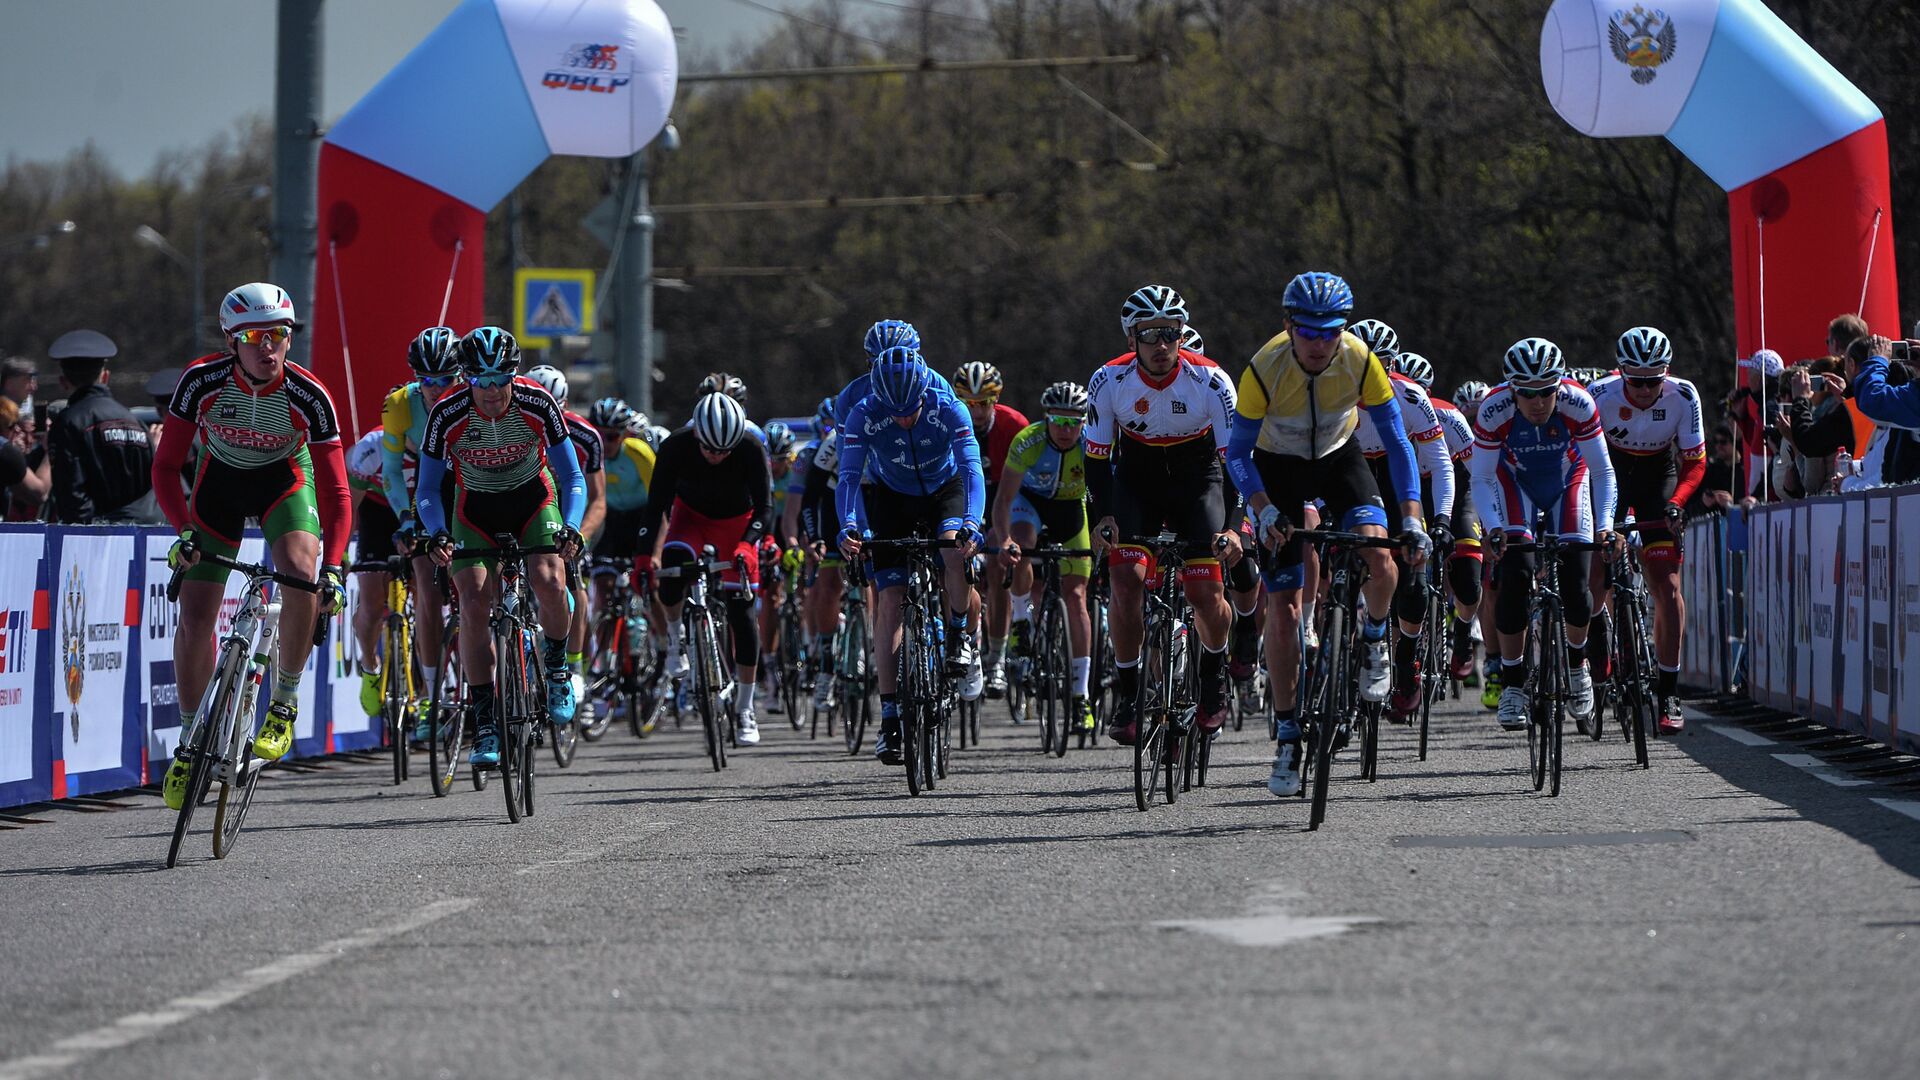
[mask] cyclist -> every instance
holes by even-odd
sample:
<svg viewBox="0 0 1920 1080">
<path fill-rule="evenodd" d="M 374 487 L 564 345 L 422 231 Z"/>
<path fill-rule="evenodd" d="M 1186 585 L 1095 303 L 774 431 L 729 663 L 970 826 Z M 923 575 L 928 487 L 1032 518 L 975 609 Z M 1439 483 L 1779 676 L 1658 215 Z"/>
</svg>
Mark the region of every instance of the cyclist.
<svg viewBox="0 0 1920 1080">
<path fill-rule="evenodd" d="M 841 419 L 839 455 L 843 480 L 835 490 L 835 513 L 840 551 L 850 561 L 861 557 L 864 539 L 899 540 L 918 532 L 922 537 L 958 540 L 958 547 L 943 550 L 949 672 L 959 676 L 979 663 L 967 624 L 970 592 L 966 576 L 969 560 L 982 539 L 980 527 L 984 514 L 984 481 L 978 445 L 967 410 L 913 348 L 895 346 L 881 351 L 870 373 L 870 391 Z M 891 765 L 901 761 L 901 731 L 897 692 L 905 559 L 896 552 L 880 551 L 873 556 L 873 583 L 879 595 L 874 611 L 874 637 L 883 718 L 874 756 Z M 856 480 L 870 469 L 873 481 L 870 493 Z"/>
<path fill-rule="evenodd" d="M 1041 397 L 1043 420 L 1022 429 L 1012 441 L 998 482 L 989 544 L 1003 547 L 1002 561 L 1013 568 L 1012 590 L 1017 599 L 1031 601 L 1036 590 L 1032 564 L 1022 559 L 1022 548 L 1046 543 L 1067 548 L 1089 548 L 1091 543 L 1086 512 L 1086 465 L 1083 432 L 1089 405 L 1088 392 L 1079 384 L 1063 381 L 1051 385 Z M 1060 563 L 1061 592 L 1066 604 L 1070 659 L 1071 715 L 1082 729 L 1091 731 L 1095 724 L 1089 693 L 1091 638 L 1091 620 L 1087 600 L 1087 584 L 1092 571 L 1091 558 L 1075 556 Z"/>
<path fill-rule="evenodd" d="M 1447 561 L 1446 584 L 1454 606 L 1455 620 L 1449 648 L 1448 673 L 1452 679 L 1467 680 L 1474 676 L 1472 629 L 1480 608 L 1483 561 L 1480 526 L 1472 502 L 1468 462 L 1473 448 L 1472 422 L 1452 401 L 1438 395 L 1430 398 L 1444 431 L 1446 448 L 1454 478 L 1451 518 L 1453 538 Z M 1396 363 L 1399 372 L 1431 392 L 1436 377 L 1431 362 L 1419 354 L 1402 353 Z"/>
<path fill-rule="evenodd" d="M 287 360 L 296 317 L 291 298 L 276 285 L 256 281 L 230 291 L 222 300 L 218 319 L 229 351 L 200 358 L 184 371 L 166 407 L 163 434 L 153 462 L 153 487 L 161 510 L 180 536 L 168 553 L 170 568 L 187 568 L 181 590 L 174 653 L 182 725 L 180 747 L 190 746 L 199 700 L 212 674 L 214 632 L 228 570 L 200 562 L 201 550 L 234 559 L 247 518 L 260 520 L 276 568 L 320 584 L 318 595 L 299 590 L 281 590 L 282 620 L 266 720 L 252 744 L 254 754 L 273 761 L 292 748 L 299 685 L 312 645 L 314 614 L 335 612 L 345 603 L 342 563 L 348 541 L 351 510 L 336 412 L 325 388 L 309 371 Z M 163 798 L 172 810 L 182 805 L 190 772 L 189 761 L 178 751 L 163 780 Z M 178 483 L 191 447 L 200 446 L 189 492 Z"/>
<path fill-rule="evenodd" d="M 597 536 L 589 536 L 595 558 L 631 561 L 638 554 L 637 539 L 641 512 L 646 504 L 656 461 L 653 447 L 636 431 L 644 432 L 646 417 L 629 408 L 620 398 L 608 397 L 597 400 L 589 409 L 588 419 L 599 434 L 607 453 L 603 461 L 606 508 L 603 525 Z M 592 584 L 596 604 L 605 604 L 605 590 L 620 587 L 617 574 L 595 574 Z M 642 732 L 651 733 L 652 714 L 642 719 Z"/>
<path fill-rule="evenodd" d="M 1403 424 L 1394 386 L 1377 354 L 1348 329 L 1354 298 L 1346 282 L 1335 274 L 1314 271 L 1296 275 L 1284 290 L 1285 328 L 1261 348 L 1242 375 L 1228 464 L 1235 482 L 1247 498 L 1260 540 L 1278 551 L 1266 571 L 1269 597 L 1266 651 L 1278 746 L 1268 788 L 1277 797 L 1299 793 L 1301 732 L 1295 715 L 1299 662 L 1303 543 L 1294 537 L 1293 516 L 1316 498 L 1324 503 L 1323 518 L 1344 530 L 1377 537 L 1387 536 L 1387 508 L 1355 434 L 1364 409 L 1385 456 L 1407 566 L 1417 572 L 1432 549 L 1422 516 L 1416 455 Z M 1388 618 L 1398 580 L 1395 559 L 1387 549 L 1364 548 L 1358 553 L 1367 571 L 1363 592 L 1361 698 L 1382 703 L 1389 697 Z"/>
<path fill-rule="evenodd" d="M 1664 734 L 1682 731 L 1684 720 L 1674 700 L 1687 612 L 1678 586 L 1681 561 L 1678 534 L 1685 521 L 1685 505 L 1704 478 L 1707 457 L 1700 394 L 1692 383 L 1668 374 L 1673 352 L 1669 338 L 1658 329 L 1642 325 L 1624 332 L 1615 344 L 1618 373 L 1595 383 L 1590 390 L 1599 411 L 1618 484 L 1618 512 L 1633 513 L 1640 521 L 1644 575 L 1652 602 L 1658 671 L 1656 678 L 1657 723 Z M 1605 619 L 1596 619 L 1591 656 L 1605 678 L 1609 656 Z M 1611 597 L 1603 568 L 1596 567 L 1593 583 L 1598 611 L 1605 612 Z"/>
<path fill-rule="evenodd" d="M 713 372 L 703 378 L 696 391 L 696 400 L 714 393 L 724 393 L 742 407 L 743 413 L 746 407 L 748 394 L 746 383 L 737 376 L 723 372 Z M 746 423 L 746 431 L 751 434 L 763 449 L 767 448 L 768 440 L 766 430 L 749 419 Z M 691 429 L 692 423 L 690 418 L 681 430 Z"/>
<path fill-rule="evenodd" d="M 543 387 L 561 408 L 584 480 L 586 501 L 579 528 L 582 538 L 591 539 L 602 532 L 607 511 L 605 461 L 605 443 L 597 428 L 589 419 L 567 409 L 569 386 L 565 374 L 550 365 L 539 365 L 530 369 L 525 375 Z M 576 706 L 585 700 L 584 655 L 591 616 L 586 575 L 576 575 L 573 613 L 568 636 L 567 664 L 573 671 L 573 693 Z"/>
<path fill-rule="evenodd" d="M 816 708 L 825 709 L 831 699 L 832 679 L 827 670 L 832 654 L 832 639 L 839 625 L 839 606 L 843 591 L 843 562 L 838 548 L 835 503 L 839 478 L 839 431 L 829 429 L 809 460 L 803 492 L 797 498 L 800 521 L 800 534 L 816 563 L 816 577 L 806 597 L 806 619 L 813 641 L 816 672 L 813 701 Z"/>
<path fill-rule="evenodd" d="M 971 361 L 960 366 L 951 383 L 967 410 L 982 453 L 982 468 L 986 480 L 985 503 L 989 512 L 986 527 L 1004 537 L 1006 521 L 998 516 L 998 489 L 1011 444 L 1029 425 L 1027 418 L 1017 410 L 998 402 L 1004 383 L 998 367 L 981 361 Z M 1006 689 L 1004 662 L 1010 628 L 1020 642 L 1031 638 L 1024 628 L 1029 618 L 1028 589 L 1015 589 L 1010 599 L 1006 573 L 987 573 L 983 587 L 986 650 L 984 690 L 991 699 L 1003 696 Z M 963 696 L 978 696 L 980 685 L 963 685 Z"/>
<path fill-rule="evenodd" d="M 382 463 L 383 430 L 377 428 L 367 432 L 347 452 L 345 458 L 354 525 L 356 562 L 383 561 L 396 555 L 395 538 L 400 524 L 384 495 Z M 359 701 L 368 716 L 378 716 L 383 703 L 380 682 L 385 660 L 379 649 L 381 623 L 386 611 L 388 574 L 384 572 L 362 572 L 352 611 L 352 629 L 357 645 L 357 664 L 361 678 Z"/>
<path fill-rule="evenodd" d="M 548 720 L 558 729 L 572 723 L 575 710 L 572 681 L 566 658 L 571 612 L 564 562 L 576 557 L 583 543 L 579 531 L 585 508 L 585 485 L 570 427 L 558 403 L 539 383 L 516 375 L 521 351 L 512 335 L 500 327 L 482 326 L 462 337 L 458 351 L 465 384 L 442 399 L 430 412 L 421 446 L 417 511 L 435 565 L 452 568 L 460 596 L 460 649 L 476 728 L 470 764 L 479 769 L 497 768 L 500 760 L 490 610 L 498 590 L 494 555 L 461 553 L 454 548 L 492 550 L 504 533 L 524 548 L 552 545 L 559 551 L 526 557 L 526 576 L 536 600 L 542 634 Z M 443 477 L 451 465 L 452 497 L 445 500 Z"/>
<path fill-rule="evenodd" d="M 1493 619 L 1496 589 L 1493 579 L 1493 566 L 1483 558 L 1481 570 L 1480 589 L 1481 600 L 1478 607 L 1477 620 L 1481 638 L 1486 644 L 1486 653 L 1482 663 L 1482 707 L 1488 710 L 1497 709 L 1500 693 L 1500 662 L 1498 654 L 1497 633 Z M 1486 383 L 1468 379 L 1457 388 L 1453 399 L 1470 426 L 1477 421 L 1479 409 L 1490 389 Z M 1477 506 L 1475 510 L 1476 526 L 1484 532 L 1484 524 L 1479 522 Z M 1469 481 L 1471 473 L 1471 449 L 1467 454 Z"/>
<path fill-rule="evenodd" d="M 762 575 L 758 616 L 762 646 L 760 674 L 771 697 L 769 711 L 778 715 L 784 708 L 770 681 L 779 668 L 779 653 L 781 646 L 779 609 L 785 589 L 786 551 L 793 550 L 797 558 L 798 546 L 788 548 L 786 531 L 770 529 L 761 544 L 761 557 L 767 560 L 780 559 L 782 564 L 774 573 Z M 765 426 L 772 492 L 771 515 L 774 522 L 784 523 L 790 483 L 795 471 L 799 447 L 794 433 L 786 422 L 774 421 Z"/>
<path fill-rule="evenodd" d="M 383 403 L 381 430 L 382 483 L 386 500 L 400 522 L 394 542 L 397 550 L 412 556 L 415 609 L 415 649 L 425 688 L 437 685 L 444 647 L 442 640 L 445 602 L 432 563 L 421 545 L 414 495 L 417 479 L 417 461 L 430 409 L 450 392 L 459 380 L 458 336 L 450 327 L 436 326 L 420 331 L 408 348 L 408 364 L 415 378 L 392 391 Z M 423 714 L 414 734 L 425 737 L 428 720 Z M 442 499 L 450 502 L 450 477 L 443 486 Z"/>
<path fill-rule="evenodd" d="M 1132 541 L 1169 527 L 1183 543 L 1182 585 L 1201 639 L 1199 724 L 1208 733 L 1218 729 L 1227 711 L 1226 651 L 1231 620 L 1217 552 L 1224 550 L 1230 562 L 1239 559 L 1239 536 L 1227 530 L 1227 508 L 1220 459 L 1227 442 L 1236 393 L 1226 373 L 1205 357 L 1179 347 L 1189 313 L 1183 297 L 1167 285 L 1146 285 L 1125 299 L 1120 320 L 1131 349 L 1098 369 L 1090 380 L 1085 452 L 1097 534 L 1107 551 L 1111 573 L 1110 636 L 1114 649 L 1118 695 L 1107 735 L 1128 746 L 1136 740 L 1140 714 L 1140 660 L 1145 631 L 1145 584 L 1154 571 L 1152 552 Z M 1168 740 L 1170 752 L 1177 752 L 1179 740 Z"/>
<path fill-rule="evenodd" d="M 835 396 L 834 425 L 837 429 L 844 429 L 846 418 L 853 408 L 868 395 L 871 389 L 871 367 L 886 349 L 901 346 L 917 351 L 922 348 L 920 336 L 912 324 L 901 320 L 888 318 L 877 321 L 864 334 L 863 343 L 870 370 L 857 376 Z M 935 374 L 936 383 L 951 393 L 952 388 L 945 379 Z"/>
<path fill-rule="evenodd" d="M 753 709 L 760 644 L 751 604 L 759 575 L 758 545 L 771 526 L 771 484 L 767 456 L 759 444 L 749 439 L 745 410 L 724 392 L 704 394 L 695 405 L 690 426 L 675 433 L 662 444 L 655 466 L 648 502 L 642 513 L 637 541 L 639 569 L 649 571 L 657 560 L 662 567 L 679 567 L 695 561 L 709 545 L 719 557 L 735 563 L 724 572 L 726 620 L 731 633 L 736 674 L 735 741 L 744 747 L 758 744 L 759 734 Z M 660 581 L 656 594 L 666 621 L 666 673 L 677 682 L 688 670 L 681 648 L 681 612 L 690 582 L 678 578 Z M 668 524 L 661 536 L 662 517 Z"/>
<path fill-rule="evenodd" d="M 1506 382 L 1486 395 L 1475 423 L 1476 442 L 1471 464 L 1475 504 L 1486 532 L 1499 588 L 1494 601 L 1498 646 L 1502 659 L 1498 723 L 1507 730 L 1522 730 L 1528 722 L 1527 659 L 1528 612 L 1537 563 L 1533 553 L 1505 550 L 1508 541 L 1531 542 L 1535 509 L 1551 512 L 1560 539 L 1611 545 L 1616 491 L 1615 478 L 1593 398 L 1568 376 L 1562 351 L 1549 340 L 1533 337 L 1516 342 L 1503 357 Z M 1587 665 L 1587 626 L 1592 609 L 1589 591 L 1590 551 L 1564 551 L 1559 572 L 1566 632 L 1571 700 L 1568 709 L 1578 725 L 1592 721 L 1594 710 L 1593 684 Z"/>
</svg>

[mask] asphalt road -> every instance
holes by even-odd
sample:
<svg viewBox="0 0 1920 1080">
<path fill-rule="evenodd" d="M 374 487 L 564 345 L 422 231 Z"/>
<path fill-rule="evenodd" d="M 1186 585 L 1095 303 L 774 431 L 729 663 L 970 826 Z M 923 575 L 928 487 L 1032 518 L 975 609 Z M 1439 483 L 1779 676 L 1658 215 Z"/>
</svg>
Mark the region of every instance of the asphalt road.
<svg viewBox="0 0 1920 1080">
<path fill-rule="evenodd" d="M 1132 808 L 1129 751 L 1112 747 L 1045 760 L 990 706 L 985 747 L 956 754 L 956 774 L 934 794 L 909 799 L 901 775 L 765 720 L 766 741 L 714 775 L 692 729 L 638 742 L 618 728 L 562 774 L 545 762 L 536 817 L 508 825 L 498 787 L 434 800 L 423 780 L 396 790 L 383 760 L 349 758 L 315 771 L 270 771 L 239 850 L 217 863 L 202 832 L 177 870 L 160 869 L 172 818 L 153 793 L 129 795 L 119 812 L 39 811 L 46 823 L 0 833 L 0 1077 L 668 1076 L 673 1077 L 1706 1076 L 1912 1076 L 1920 1017 L 1920 821 L 1874 799 L 1920 805 L 1920 795 L 1778 760 L 1795 749 L 1700 721 L 1636 770 L 1624 742 L 1570 743 L 1564 795 L 1548 800 L 1524 785 L 1525 748 L 1476 707 L 1448 706 L 1430 760 L 1415 762 L 1410 734 L 1391 731 L 1378 784 L 1338 779 L 1326 828 L 1305 832 L 1306 806 L 1265 793 L 1268 746 L 1253 730 L 1223 736 L 1210 787 L 1143 814 Z"/>
</svg>

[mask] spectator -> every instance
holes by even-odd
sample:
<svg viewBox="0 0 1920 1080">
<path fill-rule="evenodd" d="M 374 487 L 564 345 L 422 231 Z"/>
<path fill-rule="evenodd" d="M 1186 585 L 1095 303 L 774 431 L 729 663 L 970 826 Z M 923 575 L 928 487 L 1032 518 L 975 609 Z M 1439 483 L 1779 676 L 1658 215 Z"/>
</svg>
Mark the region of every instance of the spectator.
<svg viewBox="0 0 1920 1080">
<path fill-rule="evenodd" d="M 1830 357 L 1795 366 L 1786 381 L 1791 395 L 1788 424 L 1788 433 L 1799 457 L 1795 464 L 1809 494 L 1822 494 L 1834 489 L 1836 456 L 1844 449 L 1850 457 L 1855 450 L 1852 417 L 1844 402 L 1845 383 L 1838 374 L 1839 360 Z"/>
<path fill-rule="evenodd" d="M 1702 484 L 1696 491 L 1688 508 L 1690 512 L 1709 510 L 1724 510 L 1732 506 L 1736 498 L 1735 493 L 1746 490 L 1744 482 L 1744 467 L 1736 448 L 1734 431 L 1723 423 L 1716 427 L 1709 436 L 1709 456 Z"/>
<path fill-rule="evenodd" d="M 1771 502 L 1788 495 L 1777 487 L 1780 469 L 1775 466 L 1777 436 L 1776 418 L 1781 411 L 1776 405 L 1776 399 L 1787 391 L 1780 380 L 1786 367 L 1779 354 L 1769 349 L 1760 349 L 1736 366 L 1745 373 L 1745 382 L 1729 394 L 1723 403 L 1733 420 L 1746 460 L 1745 474 L 1753 485 L 1744 496 L 1756 502 Z"/>
<path fill-rule="evenodd" d="M 16 487 L 13 492 L 14 497 L 4 519 L 12 522 L 29 522 L 41 520 L 45 501 L 50 483 L 50 471 L 43 440 L 39 436 L 31 404 L 22 405 L 5 398 L 18 409 L 17 419 L 0 434 L 24 455 L 27 468 L 34 478 L 32 482 Z"/>
<path fill-rule="evenodd" d="M 21 413 L 31 414 L 32 398 L 37 386 L 37 366 L 31 361 L 21 357 L 11 357 L 0 362 L 0 395 L 10 399 Z"/>
<path fill-rule="evenodd" d="M 0 438 L 0 520 L 10 520 L 15 496 L 19 495 L 23 503 L 37 504 L 44 500 L 48 491 L 48 481 L 44 473 L 30 468 L 26 454 L 10 435 L 17 425 L 19 414 L 18 404 L 9 397 L 0 394 L 0 433 L 6 433 L 8 437 Z"/>
<path fill-rule="evenodd" d="M 1862 472 L 1880 484 L 1909 483 L 1920 476 L 1920 386 L 1913 381 L 1906 365 L 1889 362 L 1893 344 L 1885 337 L 1875 336 L 1852 343 L 1846 355 L 1848 380 L 1852 395 L 1863 416 L 1886 429 L 1884 438 L 1877 437 L 1868 454 L 1878 470 L 1877 480 L 1864 464 Z"/>
<path fill-rule="evenodd" d="M 104 335 L 93 330 L 75 330 L 62 335 L 48 349 L 49 358 L 59 362 L 68 396 L 66 406 L 49 425 L 47 444 L 52 466 L 52 497 L 55 521 L 66 524 L 119 523 L 158 523 L 159 513 L 151 492 L 152 451 L 146 428 L 107 389 L 107 361 L 118 353 L 116 345 Z"/>
</svg>

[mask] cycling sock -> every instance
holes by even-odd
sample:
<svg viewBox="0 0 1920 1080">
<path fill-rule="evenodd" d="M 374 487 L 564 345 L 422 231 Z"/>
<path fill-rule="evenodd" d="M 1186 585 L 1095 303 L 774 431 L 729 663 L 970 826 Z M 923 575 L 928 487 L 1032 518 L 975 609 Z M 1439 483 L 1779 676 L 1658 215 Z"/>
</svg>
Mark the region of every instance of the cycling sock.
<svg viewBox="0 0 1920 1080">
<path fill-rule="evenodd" d="M 1528 675 L 1528 662 L 1524 659 L 1503 659 L 1501 676 L 1503 686 L 1516 687 L 1523 687 Z"/>
<path fill-rule="evenodd" d="M 1370 613 L 1363 618 L 1362 637 L 1366 643 L 1374 643 L 1384 640 L 1388 631 L 1388 620 L 1384 618 L 1375 620 Z"/>
<path fill-rule="evenodd" d="M 276 666 L 273 686 L 271 692 L 271 704 L 296 705 L 297 694 L 302 677 L 302 670 L 297 670 L 290 672 Z"/>
<path fill-rule="evenodd" d="M 1655 684 L 1656 694 L 1663 698 L 1672 697 L 1677 687 L 1677 681 L 1679 672 L 1679 668 L 1671 668 L 1661 665 L 1657 674 Z"/>
<path fill-rule="evenodd" d="M 562 677 L 566 674 L 566 642 L 564 638 L 543 638 L 543 655 L 546 671 L 549 678 Z"/>
<path fill-rule="evenodd" d="M 1466 652 L 1471 644 L 1471 621 L 1457 621 L 1453 626 L 1452 643 L 1456 652 Z"/>
<path fill-rule="evenodd" d="M 1259 637 L 1258 620 L 1253 612 L 1238 612 L 1237 607 L 1230 635 L 1231 650 L 1233 658 L 1246 664 L 1252 662 L 1258 647 Z"/>
<path fill-rule="evenodd" d="M 1596 618 L 1590 623 L 1587 644 L 1587 655 L 1598 662 L 1610 653 L 1607 624 L 1605 620 Z"/>
<path fill-rule="evenodd" d="M 988 667 L 998 667 L 1003 665 L 1006 648 L 1006 640 L 1002 638 L 996 638 L 988 637 L 987 661 Z"/>
<path fill-rule="evenodd" d="M 372 676 L 377 677 L 381 672 L 381 664 L 375 663 L 370 664 L 364 659 L 356 662 L 359 673 L 365 676 Z"/>
<path fill-rule="evenodd" d="M 1139 658 L 1129 662 L 1116 660 L 1117 685 L 1121 694 L 1128 697 L 1137 697 L 1139 688 Z"/>
<path fill-rule="evenodd" d="M 824 657 L 830 654 L 831 650 L 832 634 L 828 633 L 816 634 L 815 641 L 815 656 Z"/>
<path fill-rule="evenodd" d="M 496 733 L 495 728 L 495 689 L 492 683 L 484 684 L 469 684 L 468 692 L 475 711 L 476 735 L 484 733 Z"/>
<path fill-rule="evenodd" d="M 1018 594 L 1011 597 L 1010 606 L 1012 621 L 1024 623 L 1030 619 L 1031 607 L 1031 597 L 1025 594 Z"/>
<path fill-rule="evenodd" d="M 737 682 L 738 692 L 737 714 L 744 715 L 752 711 L 757 690 L 757 681 L 753 679 L 748 679 Z"/>
<path fill-rule="evenodd" d="M 1411 672 L 1416 659 L 1418 648 L 1418 637 L 1406 635 L 1403 631 L 1395 641 L 1394 656 L 1395 662 L 1398 668 L 1404 671 Z"/>
<path fill-rule="evenodd" d="M 1567 660 L 1569 671 L 1577 671 L 1585 665 L 1589 650 L 1584 646 L 1577 647 L 1569 645 L 1566 649 Z"/>
<path fill-rule="evenodd" d="M 1312 599 L 1303 599 L 1300 610 L 1300 625 L 1310 628 L 1314 628 L 1314 621 L 1316 601 Z"/>
<path fill-rule="evenodd" d="M 884 723 L 897 726 L 899 720 L 897 695 L 891 694 L 881 694 L 881 715 Z"/>
<path fill-rule="evenodd" d="M 568 651 L 565 656 L 566 664 L 570 667 L 577 667 L 584 661 L 584 651 Z"/>
<path fill-rule="evenodd" d="M 1225 688 L 1223 678 L 1226 661 L 1226 650 L 1224 645 L 1217 650 L 1202 644 L 1199 660 L 1199 671 L 1202 707 L 1210 712 L 1216 711 L 1222 706 Z"/>
<path fill-rule="evenodd" d="M 1070 659 L 1071 695 L 1078 697 L 1087 697 L 1090 678 L 1090 657 L 1081 656 Z"/>
<path fill-rule="evenodd" d="M 682 630 L 680 621 L 676 619 L 669 622 L 667 632 L 667 642 L 669 650 L 677 651 L 680 647 L 681 643 Z"/>
<path fill-rule="evenodd" d="M 1296 712 L 1292 709 L 1275 711 L 1275 727 L 1277 731 L 1287 726 L 1296 724 Z M 1297 729 L 1291 733 L 1291 738 L 1283 741 L 1294 741 L 1298 739 L 1298 733 Z"/>
</svg>

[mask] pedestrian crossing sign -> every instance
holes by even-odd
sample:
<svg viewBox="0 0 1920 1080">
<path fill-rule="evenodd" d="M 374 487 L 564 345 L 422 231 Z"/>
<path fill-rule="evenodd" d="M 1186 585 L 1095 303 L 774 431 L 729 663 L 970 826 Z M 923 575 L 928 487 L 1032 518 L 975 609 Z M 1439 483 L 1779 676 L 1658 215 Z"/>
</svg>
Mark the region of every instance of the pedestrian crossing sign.
<svg viewBox="0 0 1920 1080">
<path fill-rule="evenodd" d="M 520 268 L 514 272 L 513 332 L 522 347 L 551 348 L 556 337 L 589 334 L 595 329 L 594 293 L 596 273 L 590 269 Z"/>
</svg>

